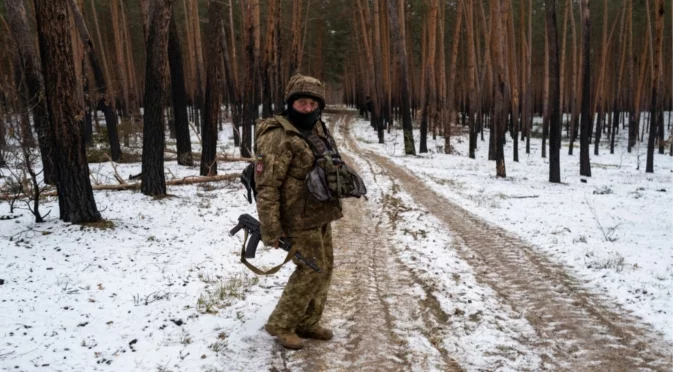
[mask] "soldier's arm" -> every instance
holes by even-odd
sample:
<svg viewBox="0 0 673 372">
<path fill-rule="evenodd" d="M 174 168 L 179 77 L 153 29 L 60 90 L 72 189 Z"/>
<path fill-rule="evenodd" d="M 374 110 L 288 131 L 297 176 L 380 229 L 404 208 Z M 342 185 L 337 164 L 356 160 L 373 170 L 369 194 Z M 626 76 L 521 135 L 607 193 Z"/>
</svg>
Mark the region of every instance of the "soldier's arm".
<svg viewBox="0 0 673 372">
<path fill-rule="evenodd" d="M 266 246 L 274 246 L 284 234 L 280 220 L 280 189 L 287 175 L 292 156 L 290 144 L 285 138 L 282 128 L 276 128 L 265 133 L 257 139 L 257 158 L 255 164 L 255 178 L 257 193 L 257 207 L 263 241 Z"/>
</svg>

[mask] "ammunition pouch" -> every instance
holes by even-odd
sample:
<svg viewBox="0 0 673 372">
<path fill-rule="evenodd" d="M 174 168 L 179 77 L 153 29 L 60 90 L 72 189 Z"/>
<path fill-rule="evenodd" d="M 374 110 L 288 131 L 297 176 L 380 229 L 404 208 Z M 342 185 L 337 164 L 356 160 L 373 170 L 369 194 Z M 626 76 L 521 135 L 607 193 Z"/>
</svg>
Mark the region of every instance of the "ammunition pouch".
<svg viewBox="0 0 673 372">
<path fill-rule="evenodd" d="M 352 197 L 358 198 L 366 194 L 366 188 L 362 179 L 354 170 L 340 160 L 340 158 L 335 159 L 329 154 L 317 157 L 314 168 L 307 174 L 306 183 L 310 193 L 316 200 L 323 201 Z"/>
</svg>

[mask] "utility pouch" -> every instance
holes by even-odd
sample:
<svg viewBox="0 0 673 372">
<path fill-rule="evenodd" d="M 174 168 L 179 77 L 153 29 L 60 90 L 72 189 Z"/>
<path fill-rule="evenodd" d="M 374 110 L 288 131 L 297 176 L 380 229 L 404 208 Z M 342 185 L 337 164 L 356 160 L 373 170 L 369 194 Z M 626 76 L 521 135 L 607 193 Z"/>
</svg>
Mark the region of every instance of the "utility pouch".
<svg viewBox="0 0 673 372">
<path fill-rule="evenodd" d="M 334 159 L 329 155 L 322 155 L 317 160 L 314 167 L 307 176 L 306 183 L 310 193 L 317 201 L 327 201 L 333 199 L 338 199 L 352 197 L 358 198 L 366 194 L 366 188 L 362 179 L 353 169 L 349 167 L 339 159 Z"/>
</svg>

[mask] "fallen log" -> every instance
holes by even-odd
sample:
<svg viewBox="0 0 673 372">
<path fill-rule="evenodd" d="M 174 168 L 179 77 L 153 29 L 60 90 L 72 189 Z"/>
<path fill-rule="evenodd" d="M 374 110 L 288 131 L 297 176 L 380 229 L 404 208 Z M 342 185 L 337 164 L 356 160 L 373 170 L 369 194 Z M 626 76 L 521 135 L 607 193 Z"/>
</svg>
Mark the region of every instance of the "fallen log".
<svg viewBox="0 0 673 372">
<path fill-rule="evenodd" d="M 218 155 L 217 153 L 217 160 L 220 161 L 225 161 L 229 162 L 242 161 L 240 162 L 249 161 L 247 162 L 254 160 L 250 158 L 248 158 L 236 157 L 225 154 L 223 154 L 219 153 Z M 201 153 L 197 152 L 192 152 L 193 159 L 196 160 L 200 159 L 201 155 Z M 177 150 L 168 149 L 164 149 L 165 154 L 166 153 L 173 154 L 177 154 Z M 165 160 L 169 160 L 167 157 Z"/>
<path fill-rule="evenodd" d="M 235 180 L 241 176 L 238 174 L 224 174 L 226 175 L 206 176 L 193 176 L 176 179 L 166 180 L 166 186 L 175 186 L 224 181 Z M 92 188 L 94 191 L 99 190 L 110 190 L 115 191 L 140 189 L 141 185 L 141 182 L 137 182 L 133 183 L 130 183 L 114 185 L 93 185 Z M 41 196 L 57 196 L 57 192 L 54 190 L 41 193 Z M 0 195 L 0 200 L 10 200 L 15 198 L 14 196 L 7 194 Z M 21 199 L 24 197 L 18 197 Z"/>
</svg>

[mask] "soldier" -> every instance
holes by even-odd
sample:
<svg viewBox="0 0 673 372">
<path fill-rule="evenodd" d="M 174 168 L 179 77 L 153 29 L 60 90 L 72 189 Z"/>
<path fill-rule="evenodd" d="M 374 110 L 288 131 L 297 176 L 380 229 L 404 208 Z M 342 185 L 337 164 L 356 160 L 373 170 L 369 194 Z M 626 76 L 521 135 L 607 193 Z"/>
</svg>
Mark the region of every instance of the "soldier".
<svg viewBox="0 0 673 372">
<path fill-rule="evenodd" d="M 299 349 L 303 347 L 303 338 L 330 340 L 333 336 L 332 331 L 319 325 L 324 308 L 331 279 L 333 266 L 333 251 L 331 231 L 331 222 L 343 217 L 339 198 L 320 202 L 309 193 L 305 180 L 315 165 L 314 149 L 317 141 L 321 147 L 336 150 L 336 144 L 321 119 L 321 113 L 325 106 L 325 91 L 323 83 L 313 77 L 294 75 L 286 87 L 285 98 L 288 107 L 282 114 L 260 122 L 256 129 L 256 140 L 257 152 L 255 166 L 255 178 L 257 194 L 257 207 L 263 241 L 265 245 L 277 248 L 281 237 L 288 237 L 301 254 L 321 267 L 321 272 L 317 272 L 295 259 L 296 267 L 265 327 L 266 331 L 273 336 L 286 348 Z"/>
</svg>

